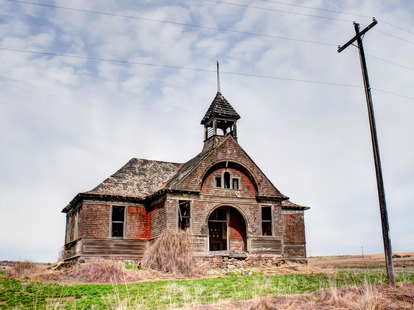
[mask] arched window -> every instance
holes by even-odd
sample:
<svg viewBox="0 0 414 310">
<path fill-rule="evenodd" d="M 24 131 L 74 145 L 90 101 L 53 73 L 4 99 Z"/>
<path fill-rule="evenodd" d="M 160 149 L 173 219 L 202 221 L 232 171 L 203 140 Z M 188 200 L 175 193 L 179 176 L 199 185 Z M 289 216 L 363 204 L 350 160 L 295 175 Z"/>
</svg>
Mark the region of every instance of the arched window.
<svg viewBox="0 0 414 310">
<path fill-rule="evenodd" d="M 229 189 L 230 187 L 230 173 L 226 171 L 224 174 L 224 188 Z"/>
</svg>

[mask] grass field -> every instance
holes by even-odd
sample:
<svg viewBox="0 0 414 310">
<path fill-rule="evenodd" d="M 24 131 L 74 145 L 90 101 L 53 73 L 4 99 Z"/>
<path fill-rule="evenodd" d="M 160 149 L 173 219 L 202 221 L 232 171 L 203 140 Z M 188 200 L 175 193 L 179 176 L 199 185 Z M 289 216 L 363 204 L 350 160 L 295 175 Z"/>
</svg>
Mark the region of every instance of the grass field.
<svg viewBox="0 0 414 310">
<path fill-rule="evenodd" d="M 3 271 L 0 275 L 0 309 L 18 308 L 44 309 L 162 309 L 174 307 L 179 308 L 187 305 L 208 304 L 230 301 L 251 299 L 260 296 L 288 294 L 297 294 L 335 287 L 352 286 L 362 286 L 367 283 L 378 284 L 387 282 L 384 270 L 370 269 L 368 270 L 340 270 L 332 273 L 286 274 L 268 274 L 261 272 L 254 272 L 247 275 L 245 271 L 237 271 L 218 277 L 182 280 L 155 280 L 124 284 L 75 284 L 65 285 L 31 282 L 27 280 L 7 277 Z M 414 273 L 410 271 L 397 271 L 397 282 L 414 282 Z"/>
</svg>

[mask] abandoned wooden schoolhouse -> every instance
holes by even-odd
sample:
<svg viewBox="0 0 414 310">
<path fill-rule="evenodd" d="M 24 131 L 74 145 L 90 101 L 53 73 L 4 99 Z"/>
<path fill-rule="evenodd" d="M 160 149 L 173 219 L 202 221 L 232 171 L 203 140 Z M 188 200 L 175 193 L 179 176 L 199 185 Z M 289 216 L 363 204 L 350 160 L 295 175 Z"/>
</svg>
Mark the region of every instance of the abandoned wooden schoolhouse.
<svg viewBox="0 0 414 310">
<path fill-rule="evenodd" d="M 253 255 L 257 254 L 290 258 L 306 258 L 304 213 L 309 207 L 299 205 L 292 202 L 276 188 L 238 143 L 237 124 L 240 116 L 224 97 L 219 88 L 217 93 L 201 122 L 204 129 L 204 144 L 200 153 L 185 163 L 179 163 L 133 158 L 115 173 L 92 190 L 77 194 L 69 204 L 62 210 L 66 215 L 66 231 L 64 253 L 64 260 L 98 258 L 130 259 L 140 260 L 147 246 L 163 232 L 170 230 L 188 229 L 192 236 L 195 255 L 203 257 L 218 255 Z"/>
</svg>

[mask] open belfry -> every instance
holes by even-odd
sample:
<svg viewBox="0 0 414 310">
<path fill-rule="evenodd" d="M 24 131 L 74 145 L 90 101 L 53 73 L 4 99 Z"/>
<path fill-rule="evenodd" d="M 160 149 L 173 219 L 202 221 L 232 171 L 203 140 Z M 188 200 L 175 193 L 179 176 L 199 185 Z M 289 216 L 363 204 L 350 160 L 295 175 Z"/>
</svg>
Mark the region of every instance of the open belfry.
<svg viewBox="0 0 414 310">
<path fill-rule="evenodd" d="M 184 163 L 177 163 L 135 158 L 130 159 L 124 166 L 92 190 L 77 194 L 62 211 L 66 214 L 66 231 L 64 251 L 64 260 L 71 260 L 97 258 L 130 259 L 139 260 L 149 244 L 165 231 L 188 230 L 192 237 L 195 256 L 206 257 L 221 255 L 236 255 L 241 258 L 256 255 L 301 259 L 306 257 L 304 213 L 309 207 L 299 205 L 292 202 L 276 188 L 238 143 L 237 124 L 240 116 L 221 93 L 218 76 L 218 90 L 210 106 L 201 121 L 204 128 L 204 144 L 200 153 Z"/>
</svg>

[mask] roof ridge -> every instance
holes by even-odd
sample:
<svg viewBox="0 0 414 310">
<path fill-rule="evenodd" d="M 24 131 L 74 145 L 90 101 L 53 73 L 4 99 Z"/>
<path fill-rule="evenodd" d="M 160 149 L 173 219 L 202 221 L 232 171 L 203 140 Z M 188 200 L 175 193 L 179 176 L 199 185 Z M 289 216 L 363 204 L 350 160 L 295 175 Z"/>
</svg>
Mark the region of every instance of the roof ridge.
<svg viewBox="0 0 414 310">
<path fill-rule="evenodd" d="M 172 164 L 176 164 L 178 165 L 183 163 L 177 162 L 173 162 L 161 160 L 155 160 L 143 158 L 132 157 L 127 163 L 132 160 L 141 160 L 153 162 L 164 163 Z"/>
</svg>

